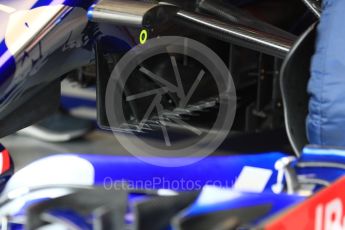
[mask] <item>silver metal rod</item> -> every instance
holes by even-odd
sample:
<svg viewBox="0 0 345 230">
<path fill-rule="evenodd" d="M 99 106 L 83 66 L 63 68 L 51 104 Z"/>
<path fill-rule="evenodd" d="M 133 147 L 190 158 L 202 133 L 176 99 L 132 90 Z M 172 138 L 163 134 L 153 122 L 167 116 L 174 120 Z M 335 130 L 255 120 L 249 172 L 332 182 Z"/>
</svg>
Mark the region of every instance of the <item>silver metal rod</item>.
<svg viewBox="0 0 345 230">
<path fill-rule="evenodd" d="M 171 5 L 151 3 L 138 1 L 128 0 L 102 0 L 96 4 L 89 10 L 88 15 L 91 21 L 98 22 L 103 22 L 121 25 L 139 27 L 145 26 L 145 24 L 150 24 L 155 23 L 155 20 L 159 20 L 167 15 L 168 11 L 172 11 L 175 7 Z"/>
<path fill-rule="evenodd" d="M 192 27 L 197 25 L 201 28 L 200 30 L 210 34 L 215 34 L 220 40 L 224 40 L 231 43 L 248 48 L 271 55 L 278 57 L 284 58 L 289 51 L 293 44 L 295 40 L 294 36 L 285 37 L 281 36 L 281 37 L 258 30 L 247 26 L 229 22 L 224 22 L 209 16 L 199 14 L 190 12 L 183 11 L 179 11 L 177 14 L 178 18 L 189 22 Z"/>
<path fill-rule="evenodd" d="M 176 7 L 168 4 L 159 4 L 136 1 L 128 0 L 102 0 L 98 3 L 89 11 L 89 17 L 92 21 L 99 22 L 105 22 L 119 25 L 123 25 L 139 27 L 146 26 L 152 26 L 161 22 L 174 16 L 192 29 L 199 29 L 200 32 L 204 32 L 210 36 L 214 36 L 221 40 L 258 51 L 272 55 L 277 57 L 284 58 L 289 51 L 295 39 L 293 35 L 286 33 L 288 36 L 283 33 L 279 34 L 270 33 L 261 28 L 257 28 L 253 26 L 226 21 L 222 21 L 214 17 L 192 12 L 182 10 L 178 11 Z"/>
<path fill-rule="evenodd" d="M 302 0 L 309 9 L 319 18 L 320 18 L 321 14 L 321 10 L 320 1 L 318 0 Z"/>
<path fill-rule="evenodd" d="M 285 37 L 289 39 L 295 39 L 295 36 L 290 33 L 279 28 L 275 26 L 261 20 L 233 5 L 228 3 L 212 0 L 200 0 L 198 6 L 202 11 L 206 11 L 211 15 L 218 16 L 220 20 L 224 19 L 225 22 L 230 22 L 246 26 L 255 29 L 253 30 L 264 32 L 276 36 L 281 37 Z"/>
</svg>

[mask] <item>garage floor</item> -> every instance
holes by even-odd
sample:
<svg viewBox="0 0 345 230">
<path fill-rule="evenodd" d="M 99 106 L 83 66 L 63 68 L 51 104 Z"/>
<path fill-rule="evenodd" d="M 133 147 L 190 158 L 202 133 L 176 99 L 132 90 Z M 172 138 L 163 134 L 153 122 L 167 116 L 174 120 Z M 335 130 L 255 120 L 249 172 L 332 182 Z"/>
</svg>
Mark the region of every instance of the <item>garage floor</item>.
<svg viewBox="0 0 345 230">
<path fill-rule="evenodd" d="M 97 131 L 90 134 L 84 138 L 76 140 L 71 142 L 63 143 L 49 143 L 40 141 L 29 137 L 18 135 L 12 135 L 2 139 L 0 141 L 10 152 L 15 164 L 17 170 L 28 164 L 33 161 L 49 155 L 65 153 L 85 153 L 89 154 L 118 155 L 128 155 L 127 151 L 123 149 L 114 136 L 110 133 Z"/>
<path fill-rule="evenodd" d="M 100 154 L 105 155 L 130 155 L 120 144 L 112 134 L 108 132 L 95 131 L 84 138 L 65 143 L 49 143 L 37 140 L 29 137 L 18 135 L 13 135 L 0 139 L 0 141 L 10 152 L 15 164 L 16 170 L 20 169 L 33 161 L 49 155 L 68 153 Z M 277 130 L 264 133 L 255 133 L 251 134 L 230 136 L 214 154 L 217 155 L 225 155 L 243 153 L 257 154 L 259 152 L 281 151 L 286 152 L 290 151 L 286 147 L 288 143 L 284 130 Z"/>
</svg>

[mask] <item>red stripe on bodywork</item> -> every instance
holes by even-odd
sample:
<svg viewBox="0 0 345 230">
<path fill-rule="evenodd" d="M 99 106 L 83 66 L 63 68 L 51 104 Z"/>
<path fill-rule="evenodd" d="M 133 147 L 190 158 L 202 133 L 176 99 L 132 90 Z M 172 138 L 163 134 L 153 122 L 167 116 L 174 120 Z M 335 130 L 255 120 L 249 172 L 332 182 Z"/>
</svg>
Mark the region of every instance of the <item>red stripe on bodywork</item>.
<svg viewBox="0 0 345 230">
<path fill-rule="evenodd" d="M 2 151 L 3 160 L 2 164 L 3 163 L 1 174 L 9 170 L 11 166 L 10 157 L 8 150 L 6 150 L 6 149 Z"/>
</svg>

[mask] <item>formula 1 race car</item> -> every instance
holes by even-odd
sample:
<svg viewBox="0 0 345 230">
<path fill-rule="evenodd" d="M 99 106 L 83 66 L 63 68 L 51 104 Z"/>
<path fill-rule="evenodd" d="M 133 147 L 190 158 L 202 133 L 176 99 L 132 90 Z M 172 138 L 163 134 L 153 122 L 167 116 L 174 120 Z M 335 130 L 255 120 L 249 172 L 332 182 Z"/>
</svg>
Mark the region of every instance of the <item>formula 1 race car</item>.
<svg viewBox="0 0 345 230">
<path fill-rule="evenodd" d="M 344 173 L 345 150 L 309 147 L 304 149 L 302 157 L 298 158 L 275 152 L 262 154 L 219 157 L 210 157 L 190 166 L 174 168 L 167 168 L 151 165 L 132 157 L 115 157 L 95 155 L 68 154 L 53 156 L 34 162 L 16 173 L 7 184 L 0 199 L 1 205 L 0 214 L 3 218 L 2 227 L 10 229 L 160 229 L 343 229 L 343 207 L 345 198 L 343 193 L 344 179 L 340 179 Z M 184 161 L 183 157 L 172 160 Z"/>
<path fill-rule="evenodd" d="M 8 151 L 2 146 L 0 213 L 2 229 L 243 229 L 344 229 L 343 205 L 345 196 L 342 192 L 345 157 L 344 149 L 309 147 L 304 129 L 308 100 L 306 88 L 309 76 L 309 67 L 315 41 L 315 26 L 321 11 L 319 1 L 303 0 L 278 3 L 274 11 L 266 11 L 273 2 L 239 1 L 172 1 L 104 0 L 96 1 L 60 0 L 54 1 L 32 0 L 0 1 L 0 136 L 4 137 L 36 122 L 53 113 L 59 105 L 60 83 L 63 78 L 69 78 L 84 84 L 96 84 L 97 90 L 98 126 L 117 132 L 133 133 L 139 137 L 156 137 L 157 130 L 162 131 L 165 146 L 160 146 L 162 153 L 175 142 L 195 134 L 203 140 L 199 146 L 213 150 L 209 142 L 225 136 L 233 135 L 245 138 L 248 133 L 278 129 L 285 126 L 292 147 L 288 153 L 259 151 L 259 146 L 251 146 L 254 153 L 204 158 L 200 155 L 147 157 L 142 154 L 139 158 L 78 154 L 64 154 L 39 160 L 12 175 L 14 170 Z M 150 162 L 170 161 L 172 167 L 143 163 L 143 157 Z M 144 149 L 146 145 L 134 146 L 136 151 Z M 95 71 L 85 77 L 85 69 Z M 75 69 L 81 69 L 81 75 L 75 76 Z M 174 132 L 174 138 L 169 138 L 167 132 Z M 195 150 L 180 145 L 182 150 Z"/>
</svg>

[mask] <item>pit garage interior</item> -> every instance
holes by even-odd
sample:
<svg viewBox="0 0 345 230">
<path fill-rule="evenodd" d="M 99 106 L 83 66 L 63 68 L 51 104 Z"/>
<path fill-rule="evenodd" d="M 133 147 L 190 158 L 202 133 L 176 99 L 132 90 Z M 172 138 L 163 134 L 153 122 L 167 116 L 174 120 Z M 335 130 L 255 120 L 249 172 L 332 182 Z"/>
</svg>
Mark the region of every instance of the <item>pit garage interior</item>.
<svg viewBox="0 0 345 230">
<path fill-rule="evenodd" d="M 60 230 L 232 230 L 241 229 L 290 230 L 301 229 L 334 230 L 345 229 L 345 140 L 344 127 L 345 105 L 341 96 L 345 66 L 345 30 L 342 25 L 345 5 L 341 0 L 69 0 L 24 0 L 0 1 L 0 229 Z"/>
</svg>

